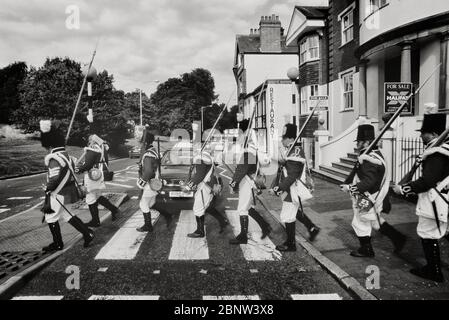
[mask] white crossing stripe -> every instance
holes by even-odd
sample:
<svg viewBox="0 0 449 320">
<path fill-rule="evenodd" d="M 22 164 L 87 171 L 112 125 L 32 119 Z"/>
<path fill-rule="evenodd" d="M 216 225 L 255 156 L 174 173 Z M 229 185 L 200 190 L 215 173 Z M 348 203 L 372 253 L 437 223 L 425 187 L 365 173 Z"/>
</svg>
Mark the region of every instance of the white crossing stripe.
<svg viewBox="0 0 449 320">
<path fill-rule="evenodd" d="M 342 297 L 337 294 L 333 293 L 335 294 L 292 294 L 291 296 L 293 300 L 343 300 Z"/>
<path fill-rule="evenodd" d="M 136 187 L 127 185 L 121 184 L 119 184 L 108 182 L 105 183 L 108 185 L 120 187 L 122 187 L 130 189 L 132 189 Z"/>
<path fill-rule="evenodd" d="M 247 295 L 249 296 L 241 295 L 235 295 L 233 296 L 203 296 L 203 300 L 260 300 L 260 297 L 257 295 Z"/>
<path fill-rule="evenodd" d="M 9 198 L 5 199 L 7 200 L 28 200 L 33 198 L 31 197 L 11 197 Z"/>
<path fill-rule="evenodd" d="M 196 220 L 192 210 L 182 210 L 177 224 L 169 256 L 169 260 L 209 260 L 209 252 L 206 237 L 200 238 L 190 238 L 186 235 L 193 232 L 196 230 Z"/>
<path fill-rule="evenodd" d="M 0 213 L 6 212 L 11 210 L 9 209 L 0 209 Z"/>
<path fill-rule="evenodd" d="M 249 261 L 277 261 L 282 259 L 282 255 L 275 247 L 272 241 L 267 237 L 265 239 L 261 239 L 262 233 L 260 228 L 256 222 L 249 216 L 248 239 L 248 244 L 241 244 L 240 247 L 246 260 Z M 226 214 L 229 221 L 233 229 L 234 235 L 237 236 L 240 232 L 240 219 L 237 211 L 229 210 L 225 210 Z"/>
<path fill-rule="evenodd" d="M 138 175 L 138 173 L 133 171 L 126 171 L 126 174 L 131 175 Z"/>
<path fill-rule="evenodd" d="M 141 227 L 144 223 L 143 213 L 139 210 L 132 216 L 126 222 L 114 235 L 104 247 L 100 251 L 95 258 L 97 260 L 131 260 L 136 256 L 139 249 L 147 234 L 147 232 L 138 232 L 135 228 Z M 152 222 L 153 226 L 159 218 L 160 213 L 154 210 L 151 210 Z"/>
<path fill-rule="evenodd" d="M 160 296 L 158 295 L 144 295 L 140 296 L 124 295 L 93 295 L 87 300 L 159 300 Z"/>
<path fill-rule="evenodd" d="M 227 198 L 228 201 L 237 201 L 240 199 L 236 198 Z"/>
<path fill-rule="evenodd" d="M 133 200 L 138 200 L 138 196 L 134 196 L 130 198 Z"/>
<path fill-rule="evenodd" d="M 63 298 L 63 296 L 19 296 L 11 299 L 12 300 L 62 300 Z"/>
</svg>

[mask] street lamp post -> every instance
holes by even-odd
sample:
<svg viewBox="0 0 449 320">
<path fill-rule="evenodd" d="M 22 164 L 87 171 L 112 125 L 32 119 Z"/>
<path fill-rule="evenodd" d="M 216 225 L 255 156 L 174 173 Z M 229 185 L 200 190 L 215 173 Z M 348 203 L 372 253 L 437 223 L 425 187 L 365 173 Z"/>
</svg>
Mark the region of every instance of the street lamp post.
<svg viewBox="0 0 449 320">
<path fill-rule="evenodd" d="M 140 105 L 140 126 L 143 126 L 143 112 L 142 95 L 142 89 L 139 89 Z M 148 83 L 157 83 L 155 84 L 159 83 L 159 80 L 153 80 Z"/>
</svg>

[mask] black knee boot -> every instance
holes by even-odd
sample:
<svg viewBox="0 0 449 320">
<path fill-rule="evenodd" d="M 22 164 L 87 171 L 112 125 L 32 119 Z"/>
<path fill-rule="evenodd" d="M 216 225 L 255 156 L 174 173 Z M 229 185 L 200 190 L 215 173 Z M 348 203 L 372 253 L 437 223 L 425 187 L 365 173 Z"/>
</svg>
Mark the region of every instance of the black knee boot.
<svg viewBox="0 0 449 320">
<path fill-rule="evenodd" d="M 247 236 L 248 232 L 249 217 L 247 216 L 240 216 L 240 221 L 241 231 L 239 235 L 234 239 L 232 239 L 228 242 L 233 245 L 243 244 L 247 244 L 248 238 Z"/>
<path fill-rule="evenodd" d="M 141 227 L 136 229 L 137 231 L 142 232 L 152 232 L 153 230 L 152 222 L 151 211 L 147 213 L 145 212 L 143 212 L 144 221 L 144 225 Z"/>
<path fill-rule="evenodd" d="M 381 225 L 380 229 L 380 232 L 389 238 L 392 242 L 394 246 L 394 253 L 398 253 L 402 250 L 405 245 L 407 238 L 401 233 L 393 227 L 386 222 L 385 222 Z"/>
<path fill-rule="evenodd" d="M 266 238 L 271 231 L 271 227 L 270 226 L 265 220 L 254 208 L 250 208 L 248 212 L 249 216 L 253 218 L 258 224 L 261 228 L 262 232 L 262 236 L 261 239 L 262 239 Z"/>
<path fill-rule="evenodd" d="M 193 238 L 201 238 L 205 237 L 204 223 L 205 217 L 204 215 L 200 217 L 196 217 L 197 227 L 196 231 L 187 235 L 188 237 Z"/>
<path fill-rule="evenodd" d="M 49 228 L 51 232 L 53 240 L 53 243 L 43 248 L 44 253 L 45 252 L 51 252 L 55 251 L 62 250 L 64 246 L 61 232 L 59 223 L 58 221 L 54 223 L 48 223 Z"/>
<path fill-rule="evenodd" d="M 308 217 L 303 211 L 299 209 L 296 216 L 296 219 L 304 225 L 307 229 L 309 233 L 309 240 L 313 242 L 320 231 L 320 227 L 319 229 Z"/>
<path fill-rule="evenodd" d="M 276 246 L 276 249 L 283 252 L 289 252 L 296 251 L 296 241 L 295 237 L 296 231 L 295 227 L 296 223 L 292 222 L 293 223 L 285 223 L 287 238 L 286 242 L 284 244 Z"/>
<path fill-rule="evenodd" d="M 430 239 L 422 239 L 422 244 L 427 264 L 425 267 L 411 269 L 410 272 L 415 275 L 422 278 L 438 282 L 444 282 L 444 277 L 441 268 L 440 252 L 438 240 Z"/>
<path fill-rule="evenodd" d="M 353 251 L 349 254 L 354 257 L 374 257 L 375 255 L 373 248 L 371 244 L 371 239 L 370 235 L 365 237 L 358 237 L 360 243 L 360 247 L 357 251 Z"/>
<path fill-rule="evenodd" d="M 229 225 L 229 222 L 216 208 L 212 207 L 208 207 L 210 208 L 206 209 L 206 213 L 210 214 L 212 216 L 218 221 L 220 226 L 220 230 L 219 233 L 223 233 L 223 232 L 227 225 Z"/>
<path fill-rule="evenodd" d="M 115 221 L 119 212 L 119 209 L 115 206 L 106 198 L 104 196 L 100 196 L 98 199 L 98 203 L 104 207 L 111 212 L 112 217 L 112 221 Z"/>
<path fill-rule="evenodd" d="M 95 228 L 100 226 L 99 213 L 98 207 L 98 203 L 97 202 L 93 204 L 88 206 L 92 217 L 91 221 L 86 224 L 88 227 L 92 227 Z"/>
<path fill-rule="evenodd" d="M 164 210 L 160 204 L 156 204 L 151 208 L 155 210 L 156 210 L 165 218 L 166 222 L 167 229 L 169 227 L 172 220 L 172 216 L 168 212 Z"/>
<path fill-rule="evenodd" d="M 84 247 L 88 247 L 88 246 L 92 241 L 94 239 L 94 235 L 93 231 L 86 226 L 77 216 L 73 216 L 68 222 L 79 232 L 83 235 L 84 241 Z"/>
</svg>

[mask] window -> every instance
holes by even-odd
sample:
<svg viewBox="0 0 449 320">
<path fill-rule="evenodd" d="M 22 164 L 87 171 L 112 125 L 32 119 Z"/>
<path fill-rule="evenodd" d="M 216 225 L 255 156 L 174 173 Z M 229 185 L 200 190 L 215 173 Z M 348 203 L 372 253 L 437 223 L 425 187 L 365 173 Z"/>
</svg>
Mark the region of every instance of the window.
<svg viewBox="0 0 449 320">
<path fill-rule="evenodd" d="M 342 28 L 342 45 L 343 45 L 353 40 L 354 36 L 353 37 L 354 29 L 353 19 L 354 15 L 354 11 L 352 8 L 349 12 L 342 16 L 341 26 Z"/>
<path fill-rule="evenodd" d="M 319 89 L 318 85 L 313 85 L 309 86 L 303 87 L 301 89 L 301 114 L 308 113 L 313 109 L 314 105 L 311 105 L 309 101 L 310 97 L 313 96 L 319 95 Z"/>
<path fill-rule="evenodd" d="M 366 0 L 368 1 L 367 6 L 367 16 L 370 15 L 381 8 L 386 5 L 388 1 L 386 0 Z"/>
<path fill-rule="evenodd" d="M 319 39 L 318 35 L 313 36 L 307 37 L 300 42 L 300 64 L 302 64 L 308 61 L 319 59 Z"/>
<path fill-rule="evenodd" d="M 354 108 L 353 101 L 353 77 L 354 71 L 352 70 L 349 72 L 345 73 L 341 75 L 342 84 L 343 100 L 343 110 L 349 110 Z"/>
</svg>

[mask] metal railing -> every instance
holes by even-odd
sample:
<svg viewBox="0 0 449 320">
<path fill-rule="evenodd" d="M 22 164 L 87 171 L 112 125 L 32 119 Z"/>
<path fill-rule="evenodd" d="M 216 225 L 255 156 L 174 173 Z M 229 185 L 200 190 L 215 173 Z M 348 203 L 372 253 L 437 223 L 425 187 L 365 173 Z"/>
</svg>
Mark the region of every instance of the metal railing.
<svg viewBox="0 0 449 320">
<path fill-rule="evenodd" d="M 397 146 L 401 149 L 399 150 L 400 154 L 400 162 L 398 165 L 398 169 L 400 173 L 401 178 L 405 176 L 411 169 L 415 163 L 416 157 L 423 153 L 424 149 L 424 146 L 420 138 L 404 138 L 399 140 Z M 416 179 L 421 175 L 422 168 L 420 167 L 415 174 L 413 178 Z"/>
</svg>

